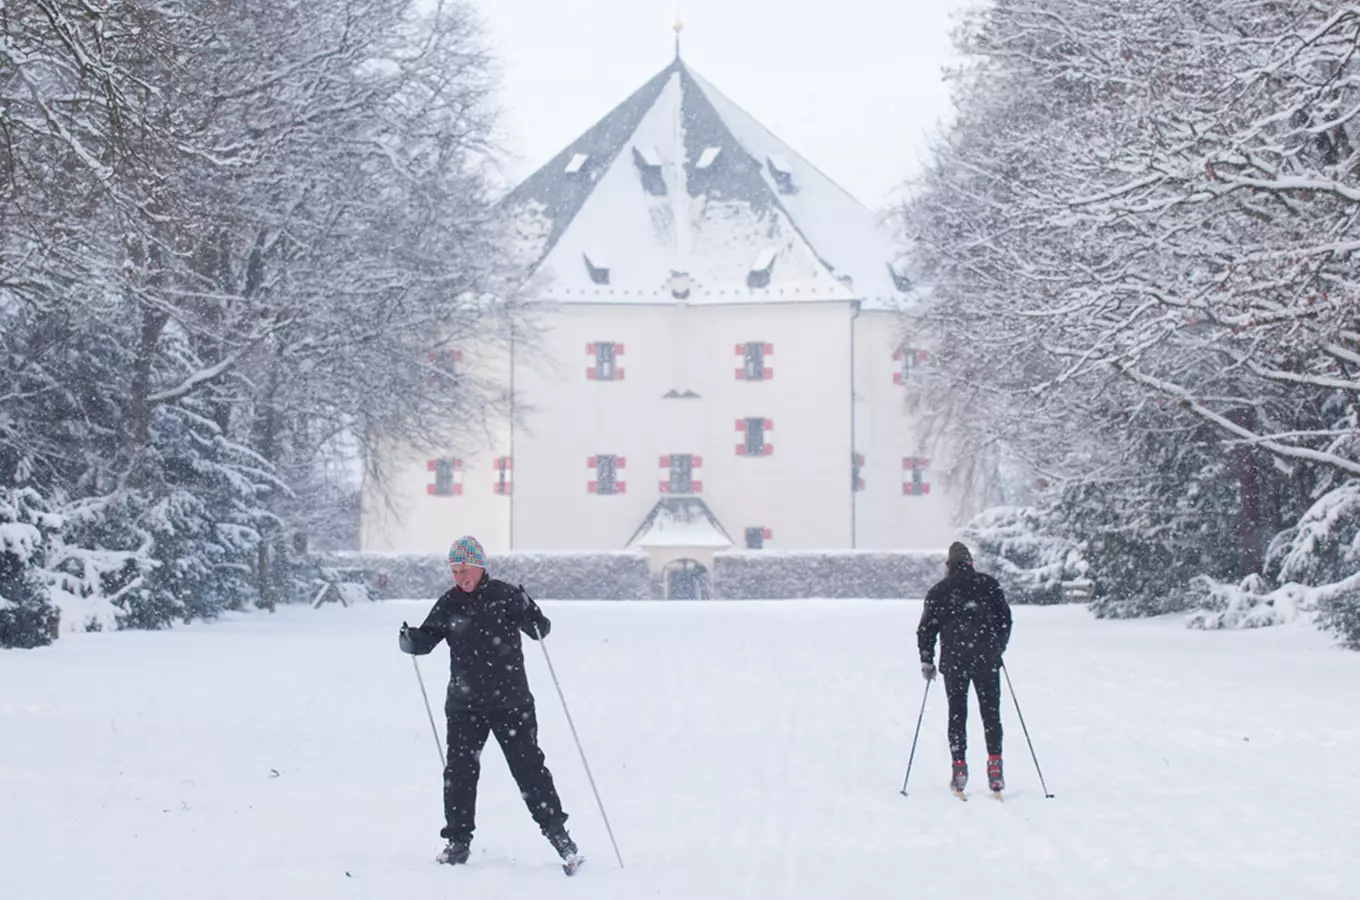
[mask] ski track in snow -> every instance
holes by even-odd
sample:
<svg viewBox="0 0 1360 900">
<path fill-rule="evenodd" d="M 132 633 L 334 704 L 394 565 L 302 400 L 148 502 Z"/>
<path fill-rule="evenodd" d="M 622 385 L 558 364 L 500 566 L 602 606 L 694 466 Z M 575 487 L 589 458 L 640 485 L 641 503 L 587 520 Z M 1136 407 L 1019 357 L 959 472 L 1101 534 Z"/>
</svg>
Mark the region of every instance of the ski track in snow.
<svg viewBox="0 0 1360 900">
<path fill-rule="evenodd" d="M 544 748 L 588 865 L 568 880 L 524 808 L 493 739 L 485 752 L 472 866 L 457 871 L 433 864 L 441 822 L 440 771 L 410 659 L 396 651 L 396 626 L 420 619 L 429 603 L 390 602 L 348 609 L 291 608 L 155 633 L 68 636 L 42 652 L 0 652 L 0 880 L 7 900 L 118 900 L 376 898 L 659 898 L 795 900 L 806 898 L 1005 897 L 1009 900 L 1340 898 L 1353 896 L 1360 793 L 1356 707 L 1360 660 L 1306 626 L 1208 634 L 1184 630 L 1178 619 L 1098 622 L 1081 608 L 1019 608 L 1008 663 L 1048 786 L 1057 797 L 1045 799 L 1005 682 L 1007 801 L 989 798 L 975 697 L 970 710 L 970 802 L 949 796 L 943 684 L 932 687 L 907 798 L 899 794 L 923 692 L 914 641 L 919 602 L 768 601 L 747 603 L 544 603 L 556 626 L 548 643 L 628 867 L 619 871 L 540 650 L 525 642 Z M 439 723 L 448 657 L 443 647 L 420 662 Z"/>
</svg>

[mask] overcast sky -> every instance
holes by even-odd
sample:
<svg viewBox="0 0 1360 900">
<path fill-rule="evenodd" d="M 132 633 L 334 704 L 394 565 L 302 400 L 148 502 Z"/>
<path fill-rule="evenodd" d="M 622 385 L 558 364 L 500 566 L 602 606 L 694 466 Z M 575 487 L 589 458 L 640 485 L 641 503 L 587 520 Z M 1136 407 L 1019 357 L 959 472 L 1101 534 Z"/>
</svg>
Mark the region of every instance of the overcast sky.
<svg viewBox="0 0 1360 900">
<path fill-rule="evenodd" d="M 901 182 L 919 169 L 929 138 L 950 115 L 948 90 L 941 73 L 952 61 L 949 36 L 964 0 L 533 0 L 477 0 L 500 64 L 504 141 L 514 158 L 507 160 L 506 174 L 517 182 L 558 152 L 673 59 L 674 35 L 669 27 L 678 14 L 684 23 L 681 52 L 688 64 L 869 207 L 881 209 Z"/>
</svg>

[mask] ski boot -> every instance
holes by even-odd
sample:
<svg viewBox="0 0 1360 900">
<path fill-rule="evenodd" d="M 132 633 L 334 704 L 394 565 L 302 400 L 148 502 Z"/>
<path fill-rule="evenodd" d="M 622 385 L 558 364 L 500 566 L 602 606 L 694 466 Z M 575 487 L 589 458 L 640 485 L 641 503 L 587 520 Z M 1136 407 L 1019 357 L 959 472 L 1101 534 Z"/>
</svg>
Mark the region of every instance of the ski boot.
<svg viewBox="0 0 1360 900">
<path fill-rule="evenodd" d="M 999 799 L 1005 787 L 1001 754 L 991 754 L 988 759 L 987 768 L 987 773 L 989 788 L 993 794 Z"/>
<path fill-rule="evenodd" d="M 470 845 L 468 841 L 449 839 L 447 846 L 435 857 L 438 863 L 449 865 L 459 865 L 468 863 L 470 855 Z"/>
<path fill-rule="evenodd" d="M 964 791 L 968 782 L 968 770 L 966 760 L 954 760 L 952 764 L 952 775 L 950 783 L 950 788 L 953 793 L 963 799 L 965 798 Z"/>
<path fill-rule="evenodd" d="M 564 828 L 559 827 L 545 832 L 545 835 L 554 849 L 563 860 L 563 870 L 566 875 L 573 876 L 586 859 L 579 851 L 576 845 Z"/>
</svg>

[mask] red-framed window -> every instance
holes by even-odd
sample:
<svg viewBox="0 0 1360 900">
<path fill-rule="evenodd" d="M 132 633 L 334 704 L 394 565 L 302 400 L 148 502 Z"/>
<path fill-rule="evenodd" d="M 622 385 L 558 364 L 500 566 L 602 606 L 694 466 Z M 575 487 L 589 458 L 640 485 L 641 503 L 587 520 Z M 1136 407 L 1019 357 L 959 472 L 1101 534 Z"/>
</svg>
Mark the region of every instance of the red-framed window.
<svg viewBox="0 0 1360 900">
<path fill-rule="evenodd" d="M 929 352 L 923 349 L 906 347 L 901 347 L 893 354 L 893 360 L 897 364 L 893 377 L 894 384 L 903 386 L 911 377 L 913 372 L 929 364 Z"/>
<path fill-rule="evenodd" d="M 587 466 L 592 476 L 587 483 L 587 492 L 602 495 L 622 494 L 626 492 L 626 483 L 620 476 L 622 471 L 626 466 L 626 457 L 614 455 L 598 455 L 587 458 Z"/>
<path fill-rule="evenodd" d="M 507 496 L 511 494 L 513 489 L 513 483 L 512 479 L 513 465 L 511 457 L 497 457 L 493 462 L 493 470 L 495 474 L 493 485 L 494 494 Z"/>
<path fill-rule="evenodd" d="M 744 533 L 745 545 L 748 550 L 759 550 L 764 549 L 765 543 L 772 539 L 772 529 L 761 526 L 753 526 L 745 528 Z"/>
<path fill-rule="evenodd" d="M 624 370 L 621 359 L 624 354 L 624 344 L 615 342 L 595 342 L 587 344 L 586 353 L 587 379 L 599 381 L 624 381 Z"/>
<path fill-rule="evenodd" d="M 930 459 L 908 457 L 903 459 L 903 494 L 907 496 L 922 496 L 930 493 L 931 486 L 926 479 L 930 464 Z"/>
<path fill-rule="evenodd" d="M 767 381 L 773 378 L 773 369 L 769 364 L 768 359 L 774 352 L 774 343 L 758 342 L 749 342 L 735 345 L 736 354 L 742 362 L 735 370 L 736 380 L 755 381 Z"/>
<path fill-rule="evenodd" d="M 703 461 L 701 456 L 690 454 L 672 454 L 660 457 L 659 465 L 660 473 L 659 486 L 661 494 L 686 495 L 702 493 L 703 483 L 698 477 Z"/>
<path fill-rule="evenodd" d="M 774 426 L 773 420 L 750 417 L 736 420 L 736 430 L 742 434 L 743 438 L 741 442 L 736 445 L 736 455 L 741 456 L 772 456 L 774 447 L 770 439 Z"/>
<path fill-rule="evenodd" d="M 433 482 L 427 484 L 427 494 L 435 496 L 461 496 L 463 492 L 463 461 L 456 459 L 429 459 L 427 463 L 427 471 L 433 473 L 434 478 Z"/>
<path fill-rule="evenodd" d="M 431 370 L 428 380 L 431 385 L 435 384 L 441 375 L 452 377 L 456 377 L 460 374 L 463 360 L 462 350 L 446 348 L 427 352 L 427 361 Z"/>
</svg>

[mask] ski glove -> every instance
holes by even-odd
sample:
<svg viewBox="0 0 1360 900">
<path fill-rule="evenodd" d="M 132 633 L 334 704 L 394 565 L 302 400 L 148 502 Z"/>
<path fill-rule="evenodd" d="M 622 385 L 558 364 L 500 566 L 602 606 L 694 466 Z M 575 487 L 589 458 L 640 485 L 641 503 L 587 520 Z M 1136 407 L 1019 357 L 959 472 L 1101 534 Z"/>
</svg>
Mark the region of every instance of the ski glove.
<svg viewBox="0 0 1360 900">
<path fill-rule="evenodd" d="M 409 625 L 404 621 L 399 634 L 399 649 L 405 653 L 415 655 L 415 648 L 411 638 Z"/>
<path fill-rule="evenodd" d="M 927 682 L 933 681 L 936 676 L 937 672 L 936 666 L 930 662 L 923 662 L 921 666 L 922 675 Z"/>
</svg>

